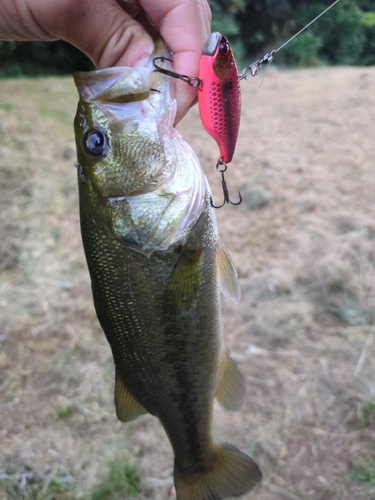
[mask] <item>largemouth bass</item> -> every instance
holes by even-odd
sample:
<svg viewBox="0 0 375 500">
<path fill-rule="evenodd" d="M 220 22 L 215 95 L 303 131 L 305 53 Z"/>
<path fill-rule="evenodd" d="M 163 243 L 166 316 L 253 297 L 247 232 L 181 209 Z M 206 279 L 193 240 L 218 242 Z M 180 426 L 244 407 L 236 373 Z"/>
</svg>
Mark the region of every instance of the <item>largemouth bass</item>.
<svg viewBox="0 0 375 500">
<path fill-rule="evenodd" d="M 171 443 L 175 455 L 174 481 L 178 500 L 215 500 L 241 495 L 255 486 L 261 479 L 260 470 L 253 460 L 232 445 L 214 443 L 212 433 L 213 402 L 215 397 L 225 407 L 232 410 L 239 408 L 244 396 L 244 379 L 224 348 L 220 312 L 220 290 L 239 301 L 239 289 L 236 273 L 229 255 L 219 238 L 207 180 L 193 151 L 173 127 L 177 104 L 171 96 L 168 77 L 153 71 L 152 59 L 157 55 L 171 56 L 160 41 L 146 67 L 130 68 L 120 67 L 74 74 L 80 98 L 75 122 L 81 229 L 97 315 L 112 349 L 116 370 L 115 399 L 117 417 L 124 423 L 148 412 L 160 420 Z"/>
</svg>

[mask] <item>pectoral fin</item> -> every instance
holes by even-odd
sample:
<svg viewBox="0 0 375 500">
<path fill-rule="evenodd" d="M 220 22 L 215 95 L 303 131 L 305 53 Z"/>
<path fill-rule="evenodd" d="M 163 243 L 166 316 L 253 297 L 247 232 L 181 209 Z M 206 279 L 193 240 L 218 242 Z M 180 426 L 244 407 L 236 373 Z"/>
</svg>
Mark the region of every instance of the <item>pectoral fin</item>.
<svg viewBox="0 0 375 500">
<path fill-rule="evenodd" d="M 125 422 L 130 421 L 135 419 L 141 415 L 148 413 L 146 409 L 136 401 L 137 400 L 133 397 L 125 386 L 116 368 L 115 396 L 116 413 L 117 417 L 120 421 Z"/>
<path fill-rule="evenodd" d="M 236 303 L 238 303 L 241 297 L 241 292 L 238 280 L 238 276 L 231 258 L 228 251 L 223 243 L 220 238 L 217 256 L 217 265 L 219 282 L 222 293 L 226 296 L 230 297 Z"/>
<path fill-rule="evenodd" d="M 218 388 L 215 395 L 218 402 L 226 409 L 231 411 L 235 411 L 239 409 L 244 401 L 246 389 L 246 384 L 243 376 L 235 363 L 227 353 L 223 360 L 221 368 L 221 376 Z"/>
<path fill-rule="evenodd" d="M 166 307 L 174 310 L 189 309 L 194 303 L 197 298 L 198 294 L 199 281 L 202 250 L 190 251 L 184 248 L 173 270 L 168 284 L 166 289 L 165 298 Z"/>
</svg>

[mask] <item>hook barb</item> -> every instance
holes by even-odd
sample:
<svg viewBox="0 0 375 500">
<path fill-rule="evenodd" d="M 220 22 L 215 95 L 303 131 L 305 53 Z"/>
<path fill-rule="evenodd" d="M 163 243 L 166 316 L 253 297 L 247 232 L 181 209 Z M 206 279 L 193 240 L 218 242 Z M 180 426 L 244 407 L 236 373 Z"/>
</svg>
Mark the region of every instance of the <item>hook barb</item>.
<svg viewBox="0 0 375 500">
<path fill-rule="evenodd" d="M 224 199 L 221 205 L 216 205 L 214 204 L 212 196 L 210 198 L 210 202 L 212 207 L 216 209 L 222 208 L 226 203 L 235 206 L 240 205 L 242 202 L 242 197 L 240 192 L 238 191 L 239 198 L 239 202 L 234 202 L 230 200 L 229 195 L 227 184 L 225 180 L 224 174 L 227 169 L 227 165 L 224 163 L 222 159 L 219 159 L 216 168 L 219 173 L 221 173 L 222 179 L 222 187 L 224 198 Z"/>
<path fill-rule="evenodd" d="M 157 65 L 155 61 L 159 61 L 162 63 L 166 61 L 173 63 L 173 60 L 165 57 L 160 56 L 153 59 L 153 64 L 155 68 L 155 71 L 159 72 L 171 77 L 182 80 L 186 83 L 193 88 L 200 89 L 202 81 L 197 77 L 190 77 L 187 75 L 180 74 L 170 70 L 164 68 Z"/>
</svg>

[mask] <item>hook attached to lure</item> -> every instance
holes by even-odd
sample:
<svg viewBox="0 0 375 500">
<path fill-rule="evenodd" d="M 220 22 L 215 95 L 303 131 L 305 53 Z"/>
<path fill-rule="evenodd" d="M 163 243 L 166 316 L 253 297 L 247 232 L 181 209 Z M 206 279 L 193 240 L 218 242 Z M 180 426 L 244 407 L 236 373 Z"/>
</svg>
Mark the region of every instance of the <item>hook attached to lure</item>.
<svg viewBox="0 0 375 500">
<path fill-rule="evenodd" d="M 216 166 L 216 170 L 221 174 L 222 178 L 222 187 L 224 198 L 222 204 L 217 206 L 214 204 L 212 196 L 210 196 L 210 202 L 212 207 L 216 209 L 223 207 L 226 203 L 229 204 L 236 206 L 241 204 L 242 202 L 242 197 L 240 192 L 238 192 L 239 197 L 239 201 L 237 202 L 232 202 L 229 197 L 229 193 L 226 181 L 225 182 L 225 177 L 224 175 L 227 169 L 227 166 L 225 162 L 221 159 L 219 159 Z"/>
<path fill-rule="evenodd" d="M 180 74 L 166 69 L 161 67 L 156 64 L 156 61 L 164 62 L 167 61 L 173 63 L 173 60 L 165 57 L 159 56 L 161 57 L 155 57 L 153 60 L 154 67 L 156 68 L 155 71 L 159 72 L 171 77 L 182 80 L 187 83 L 191 87 L 199 89 L 201 85 L 201 80 L 196 77 L 190 77 L 187 75 Z"/>
</svg>

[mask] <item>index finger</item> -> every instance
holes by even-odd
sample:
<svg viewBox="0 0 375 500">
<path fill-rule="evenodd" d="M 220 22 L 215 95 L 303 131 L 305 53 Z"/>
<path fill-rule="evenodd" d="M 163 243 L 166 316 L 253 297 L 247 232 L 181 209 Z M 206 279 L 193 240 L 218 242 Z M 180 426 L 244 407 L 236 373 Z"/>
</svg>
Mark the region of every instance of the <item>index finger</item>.
<svg viewBox="0 0 375 500">
<path fill-rule="evenodd" d="M 207 0 L 165 0 L 157 2 L 153 0 L 139 0 L 150 21 L 157 29 L 173 53 L 174 65 L 174 70 L 178 73 L 194 76 L 198 76 L 199 64 L 203 45 L 210 33 L 211 13 Z M 192 104 L 198 91 L 190 87 L 184 82 L 176 80 L 174 96 L 177 101 L 178 108 L 176 122 L 182 118 Z"/>
</svg>

